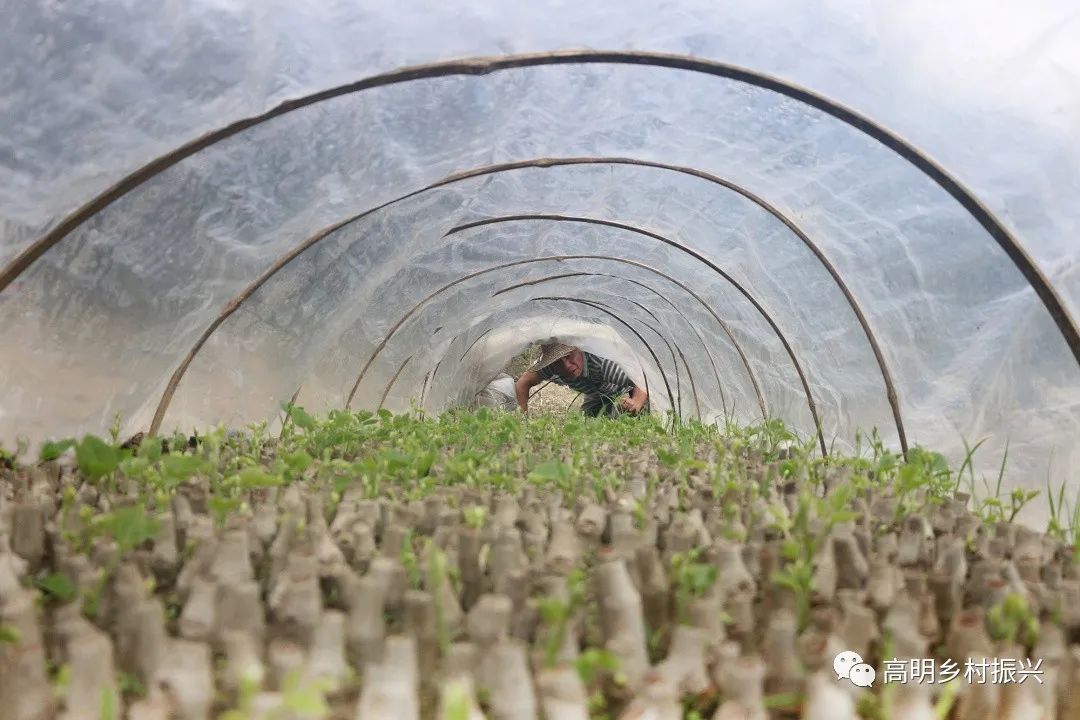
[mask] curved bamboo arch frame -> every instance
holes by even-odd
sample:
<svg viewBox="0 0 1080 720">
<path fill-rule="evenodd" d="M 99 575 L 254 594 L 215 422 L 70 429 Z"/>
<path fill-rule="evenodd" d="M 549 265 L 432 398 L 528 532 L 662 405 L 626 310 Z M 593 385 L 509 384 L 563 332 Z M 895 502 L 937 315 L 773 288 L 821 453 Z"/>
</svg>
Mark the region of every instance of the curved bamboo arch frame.
<svg viewBox="0 0 1080 720">
<path fill-rule="evenodd" d="M 492 328 L 490 328 L 476 338 L 463 352 L 459 358 L 459 362 L 469 353 L 478 342 L 484 338 L 487 334 L 491 332 Z M 440 327 L 433 332 L 433 337 L 444 328 Z"/>
<path fill-rule="evenodd" d="M 345 407 L 348 408 L 366 374 L 378 356 L 401 327 L 426 304 L 441 293 L 461 283 L 478 276 L 504 269 L 538 262 L 586 259 L 606 260 L 641 268 L 662 277 L 683 289 L 702 305 L 716 321 L 731 341 L 744 365 L 750 378 L 762 412 L 763 418 L 767 419 L 768 415 L 760 385 L 742 348 L 725 322 L 703 298 L 679 280 L 645 263 L 607 255 L 588 254 L 590 255 L 565 255 L 530 258 L 504 263 L 467 274 L 456 279 L 435 290 L 412 307 L 389 329 L 363 366 L 346 400 Z"/>
<path fill-rule="evenodd" d="M 419 405 L 422 412 L 426 406 L 426 398 L 428 390 L 434 382 L 442 361 L 441 359 L 440 361 L 436 363 L 434 367 L 427 376 L 427 382 L 422 390 Z"/>
<path fill-rule="evenodd" d="M 567 50 L 552 52 L 463 59 L 404 67 L 287 101 L 263 113 L 245 118 L 204 134 L 143 165 L 63 218 L 54 228 L 25 248 L 0 271 L 0 292 L 4 291 L 19 275 L 83 223 L 138 186 L 199 151 L 250 128 L 311 105 L 353 93 L 406 82 L 450 76 L 480 76 L 508 69 L 558 65 L 616 64 L 662 68 L 707 74 L 769 90 L 810 106 L 871 137 L 914 166 L 959 203 L 1007 254 L 1043 303 L 1080 366 L 1080 327 L 1051 283 L 1013 234 L 967 187 L 916 146 L 872 119 L 826 96 L 780 78 L 727 63 L 675 54 L 637 51 Z M 901 429 L 901 444 L 907 444 Z"/>
<path fill-rule="evenodd" d="M 404 67 L 289 100 L 261 114 L 244 118 L 202 135 L 145 164 L 79 207 L 11 260 L 0 273 L 1 293 L 17 276 L 81 224 L 141 184 L 196 153 L 245 130 L 306 107 L 346 95 L 407 82 L 453 76 L 482 76 L 505 70 L 546 66 L 609 64 L 639 66 L 688 71 L 728 79 L 775 92 L 819 110 L 874 139 L 918 169 L 962 205 L 1006 252 L 1044 303 L 1080 365 L 1080 329 L 1046 277 L 1006 227 L 963 184 L 921 150 L 881 124 L 827 96 L 783 79 L 728 63 L 677 54 L 641 51 L 565 50 L 561 51 L 459 59 Z"/>
<path fill-rule="evenodd" d="M 424 417 L 424 412 L 423 408 L 428 384 L 431 379 L 433 373 L 429 369 L 425 374 L 421 390 L 419 404 L 419 412 L 421 417 Z"/>
<path fill-rule="evenodd" d="M 873 348 L 881 369 L 886 391 L 897 427 L 902 450 L 906 453 L 907 444 L 896 392 L 891 376 L 875 337 L 846 285 L 818 247 L 787 215 L 737 183 L 696 169 L 652 161 L 618 157 L 570 157 L 566 158 L 539 158 L 480 167 L 450 175 L 436 182 L 398 197 L 320 229 L 285 254 L 225 305 L 221 312 L 204 331 L 175 370 L 166 386 L 149 430 L 150 435 L 156 432 L 164 418 L 164 414 L 179 384 L 195 357 L 211 336 L 239 307 L 276 274 L 308 249 L 341 229 L 379 211 L 428 191 L 480 177 L 527 168 L 549 168 L 582 165 L 623 165 L 645 167 L 675 172 L 706 180 L 733 191 L 758 205 L 794 232 L 825 265 L 852 307 Z M 759 404 L 763 404 L 758 390 Z"/>
<path fill-rule="evenodd" d="M 220 325 L 268 280 L 306 250 L 346 226 L 380 210 L 429 190 L 477 177 L 526 168 L 540 168 L 595 164 L 632 165 L 667 170 L 706 180 L 733 191 L 756 204 L 788 227 L 811 251 L 830 275 L 847 300 L 869 343 L 879 366 L 903 454 L 907 454 L 908 446 L 896 389 L 879 344 L 853 294 L 821 250 L 791 218 L 755 194 L 732 181 L 691 168 L 628 158 L 605 157 L 601 158 L 545 158 L 488 166 L 459 173 L 328 226 L 315 233 L 286 254 L 226 305 L 222 312 L 205 330 L 174 372 L 163 393 L 149 430 L 150 435 L 157 432 L 176 389 L 194 358 Z M 757 396 L 765 417 L 763 397 L 752 374 Z M 749 366 L 744 357 L 744 365 Z"/>
<path fill-rule="evenodd" d="M 663 380 L 669 397 L 672 401 L 672 408 L 676 413 L 676 419 L 681 422 L 681 410 L 675 410 L 675 396 L 671 392 L 671 387 L 661 363 L 652 348 L 643 336 L 639 333 L 611 308 L 604 303 L 597 301 L 574 297 L 561 297 L 544 297 L 528 298 L 521 304 L 541 300 L 564 300 L 588 305 L 609 315 L 626 327 L 638 338 L 652 357 L 658 372 Z M 379 406 L 380 410 L 397 378 L 404 366 L 414 355 L 409 355 L 394 375 L 388 382 L 383 392 Z M 671 349 L 671 345 L 659 330 L 643 320 L 634 319 L 653 332 Z M 648 379 L 642 365 L 642 374 L 644 378 L 646 394 L 648 395 Z M 461 357 L 464 358 L 480 338 L 469 345 L 469 347 Z M 674 352 L 671 352 L 676 373 L 678 373 L 678 366 Z M 445 358 L 445 353 L 435 366 L 439 367 Z M 421 409 L 423 409 L 423 392 L 421 398 Z M 484 332 L 480 337 L 489 333 L 490 329 Z M 460 332 L 454 339 L 461 336 Z M 700 422 L 700 411 L 698 415 Z"/>
<path fill-rule="evenodd" d="M 475 272 L 451 282 L 438 289 L 415 305 L 393 326 L 377 347 L 362 370 L 346 403 L 348 407 L 361 381 L 375 359 L 399 328 L 424 305 L 440 293 L 468 279 L 510 267 L 546 261 L 563 261 L 577 259 L 594 259 L 607 260 L 643 268 L 668 280 L 685 290 L 697 299 L 714 318 L 726 332 L 745 364 L 756 391 L 758 388 L 756 379 L 741 348 L 725 324 L 706 302 L 679 281 L 643 263 L 610 256 L 598 255 L 600 256 L 557 256 L 526 259 L 498 265 Z M 630 282 L 641 286 L 662 297 L 659 293 L 647 285 L 628 278 L 600 273 L 571 273 L 545 279 L 553 279 L 584 274 L 591 275 L 601 275 Z M 712 363 L 712 358 L 707 346 L 693 325 L 670 300 L 664 298 L 688 324 L 701 341 Z M 689 366 L 683 356 L 683 362 L 689 376 L 699 419 L 700 419 L 700 403 Z M 474 340 L 462 354 L 460 360 L 491 330 L 488 329 Z M 492 297 L 515 288 L 536 283 L 531 281 L 508 287 L 495 293 Z M 641 304 L 631 300 L 636 305 L 655 319 L 655 315 Z M 759 401 L 761 401 L 763 417 L 768 418 L 759 390 Z M 678 363 L 672 350 L 672 361 L 678 373 Z M 442 362 L 441 358 L 432 375 L 432 382 Z M 717 372 L 717 380 L 722 392 L 722 386 Z M 667 344 L 666 339 L 661 335 L 661 339 Z M 713 363 L 714 372 L 717 371 Z M 670 351 L 672 346 L 668 345 Z M 681 408 L 679 414 L 681 418 Z"/>
<path fill-rule="evenodd" d="M 475 228 L 510 222 L 533 221 L 578 223 L 610 227 L 627 231 L 651 238 L 685 253 L 707 266 L 722 277 L 750 302 L 768 324 L 783 346 L 794 366 L 805 393 L 807 402 L 815 427 L 823 457 L 829 457 L 816 404 L 804 372 L 791 345 L 771 316 L 755 297 L 718 265 L 693 249 L 663 235 L 631 225 L 610 220 L 551 214 L 520 214 L 488 218 L 456 226 L 446 233 L 446 237 Z"/>
<path fill-rule="evenodd" d="M 412 359 L 414 355 L 408 355 L 405 359 L 399 366 L 387 384 L 381 397 L 377 409 L 382 410 L 391 388 L 406 366 Z"/>
<path fill-rule="evenodd" d="M 620 281 L 624 281 L 639 286 L 667 304 L 691 330 L 701 345 L 711 365 L 721 399 L 722 406 L 726 416 L 727 410 L 727 404 L 719 374 L 712 352 L 696 327 L 669 298 L 645 283 L 629 278 L 607 273 L 603 273 L 579 271 L 535 279 L 516 284 L 492 294 L 492 298 L 504 293 L 520 287 L 530 286 L 572 277 L 588 276 L 593 277 L 604 277 Z M 676 344 L 680 356 L 687 371 L 697 405 L 697 393 L 692 372 L 680 347 Z M 700 420 L 701 414 L 699 404 L 696 412 Z"/>
<path fill-rule="evenodd" d="M 691 386 L 691 390 L 695 403 L 695 409 L 699 424 L 702 422 L 702 417 L 700 404 L 698 398 L 698 393 L 694 377 L 687 360 L 680 346 L 676 343 L 675 348 L 679 356 L 687 370 L 688 379 Z"/>
</svg>

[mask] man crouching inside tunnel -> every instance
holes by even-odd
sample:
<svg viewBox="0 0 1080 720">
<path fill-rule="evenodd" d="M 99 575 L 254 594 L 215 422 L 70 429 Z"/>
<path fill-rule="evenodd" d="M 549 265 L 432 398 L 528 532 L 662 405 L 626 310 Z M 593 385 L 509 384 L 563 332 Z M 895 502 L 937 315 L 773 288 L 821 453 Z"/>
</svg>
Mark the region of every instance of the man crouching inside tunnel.
<svg viewBox="0 0 1080 720">
<path fill-rule="evenodd" d="M 588 416 L 595 417 L 602 414 L 612 418 L 621 412 L 638 415 L 647 407 L 648 393 L 636 385 L 619 365 L 614 362 L 572 346 L 559 343 L 549 343 L 541 345 L 541 358 L 520 376 L 515 383 L 516 397 L 519 408 L 523 413 L 527 413 L 530 389 L 541 382 L 551 381 L 584 394 L 582 412 Z"/>
</svg>

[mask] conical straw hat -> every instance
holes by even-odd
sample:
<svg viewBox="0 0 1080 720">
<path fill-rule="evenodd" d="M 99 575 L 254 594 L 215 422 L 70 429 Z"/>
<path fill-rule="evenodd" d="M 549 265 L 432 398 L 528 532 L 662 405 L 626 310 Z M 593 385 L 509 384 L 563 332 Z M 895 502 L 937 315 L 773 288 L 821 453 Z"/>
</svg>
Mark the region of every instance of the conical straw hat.
<svg viewBox="0 0 1080 720">
<path fill-rule="evenodd" d="M 575 347 L 560 343 L 555 342 L 551 343 L 546 343 L 541 345 L 541 356 L 537 362 L 529 370 L 536 372 L 547 367 L 553 363 L 573 353 L 576 349 Z"/>
</svg>

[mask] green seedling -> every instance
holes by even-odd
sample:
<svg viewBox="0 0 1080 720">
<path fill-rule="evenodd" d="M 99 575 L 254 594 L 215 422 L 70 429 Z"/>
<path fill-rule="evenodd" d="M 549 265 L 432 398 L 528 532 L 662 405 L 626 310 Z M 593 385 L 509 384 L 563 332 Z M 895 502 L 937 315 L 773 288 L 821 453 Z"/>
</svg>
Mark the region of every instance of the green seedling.
<svg viewBox="0 0 1080 720">
<path fill-rule="evenodd" d="M 1038 497 L 1040 491 L 1015 488 L 1006 495 L 1002 496 L 1002 485 L 1010 447 L 1007 441 L 995 483 L 992 489 L 987 479 L 983 478 L 983 484 L 988 494 L 981 500 L 976 500 L 977 495 L 973 470 L 970 470 L 970 494 L 975 503 L 975 513 L 986 523 L 1013 522 L 1026 505 Z M 1052 517 L 1055 510 L 1053 497 L 1048 492 L 1048 501 L 1051 507 Z"/>
<path fill-rule="evenodd" d="M 784 569 L 774 573 L 772 580 L 775 584 L 789 588 L 795 596 L 797 604 L 798 616 L 798 624 L 800 632 L 808 626 L 810 617 L 811 601 L 811 591 L 814 568 L 811 560 L 800 556 L 791 561 Z"/>
<path fill-rule="evenodd" d="M 864 693 L 859 696 L 856 702 L 856 709 L 857 717 L 863 720 L 890 720 L 890 716 L 886 715 L 883 705 L 882 697 L 871 693 Z"/>
<path fill-rule="evenodd" d="M 894 683 L 887 683 L 883 685 L 880 694 L 880 704 L 883 720 L 890 720 L 893 716 L 895 705 L 895 701 L 898 685 Z M 887 630 L 883 633 L 881 658 L 890 658 L 895 657 L 895 639 L 891 630 Z M 878 668 L 880 672 L 884 668 Z"/>
<path fill-rule="evenodd" d="M 13 469 L 19 466 L 18 458 L 22 454 L 18 449 L 14 452 L 5 449 L 2 443 L 0 443 L 0 467 L 11 469 Z"/>
<path fill-rule="evenodd" d="M 939 453 L 931 452 L 917 446 L 909 449 L 907 461 L 899 470 L 900 482 L 906 485 L 905 490 L 925 489 L 928 503 L 938 503 L 953 496 L 956 490 L 957 482 L 952 473 L 945 457 Z M 921 510 L 921 507 L 910 507 L 911 512 Z"/>
<path fill-rule="evenodd" d="M 110 687 L 106 687 L 101 689 L 101 696 L 99 708 L 99 720 L 120 720 L 118 708 L 118 700 L 116 691 Z"/>
<path fill-rule="evenodd" d="M 59 458 L 70 449 L 76 446 L 76 440 L 72 438 L 66 438 L 58 441 L 48 441 L 43 443 L 39 451 L 39 459 L 43 462 L 53 461 Z"/>
<path fill-rule="evenodd" d="M 59 602 L 64 603 L 69 602 L 77 597 L 78 591 L 73 582 L 65 575 L 57 573 L 53 573 L 46 576 L 37 582 L 39 589 L 47 596 Z"/>
<path fill-rule="evenodd" d="M 975 486 L 974 465 L 973 460 L 975 452 L 986 442 L 988 438 L 984 438 L 979 441 L 973 446 L 969 446 L 965 438 L 961 438 L 965 448 L 965 456 L 957 472 L 957 490 L 966 470 L 969 474 L 969 483 L 972 496 L 974 498 Z"/>
<path fill-rule="evenodd" d="M 934 706 L 935 717 L 939 720 L 948 720 L 953 707 L 959 696 L 962 683 L 958 680 L 952 680 L 944 686 Z"/>
<path fill-rule="evenodd" d="M 447 690 L 443 710 L 441 716 L 441 720 L 470 720 L 471 716 L 471 699 L 465 686 L 461 683 L 452 683 Z"/>
<path fill-rule="evenodd" d="M 112 439 L 112 444 L 116 447 L 119 443 L 119 437 L 122 424 L 121 415 L 119 411 L 114 414 L 114 421 L 109 429 L 109 433 Z"/>
<path fill-rule="evenodd" d="M 574 490 L 573 482 L 575 474 L 573 467 L 562 462 L 550 461 L 538 465 L 528 474 L 528 480 L 534 484 L 543 485 L 553 485 L 568 494 L 572 494 Z"/>
<path fill-rule="evenodd" d="M 402 546 L 400 554 L 400 560 L 406 571 L 407 576 L 413 589 L 421 589 L 423 582 L 423 575 L 421 571 L 418 557 L 414 549 L 412 531 L 406 532 L 402 542 Z"/>
<path fill-rule="evenodd" d="M 777 418 L 771 418 L 761 425 L 752 427 L 747 431 L 750 442 L 765 455 L 766 459 L 773 459 L 777 456 L 778 451 L 789 444 L 797 441 L 797 436 L 784 425 L 783 421 Z"/>
<path fill-rule="evenodd" d="M 83 475 L 92 480 L 97 481 L 115 472 L 122 458 L 122 452 L 117 448 L 92 435 L 86 435 L 75 447 L 78 466 Z"/>
<path fill-rule="evenodd" d="M 1033 647 L 1038 640 L 1039 622 L 1036 614 L 1029 605 L 1025 597 L 1018 593 L 1010 593 L 987 612 L 988 631 L 993 639 L 1011 644 L 1018 642 L 1027 647 Z"/>
<path fill-rule="evenodd" d="M 90 587 L 82 596 L 82 611 L 85 616 L 92 619 L 97 619 L 100 613 L 103 596 L 109 573 L 107 571 L 103 571 Z"/>
<path fill-rule="evenodd" d="M 776 693 L 763 697 L 763 705 L 768 710 L 790 712 L 796 712 L 803 702 L 804 698 L 803 693 L 793 692 L 788 692 L 784 693 Z"/>
<path fill-rule="evenodd" d="M 685 553 L 676 553 L 671 560 L 671 571 L 673 583 L 675 587 L 677 616 L 680 623 L 689 623 L 689 607 L 693 599 L 705 595 L 713 586 L 717 579 L 717 569 L 714 565 L 700 562 L 701 548 L 695 548 Z"/>
<path fill-rule="evenodd" d="M 487 513 L 487 509 L 482 506 L 477 505 L 464 508 L 462 512 L 464 521 L 467 526 L 477 531 L 481 531 L 486 523 Z"/>
<path fill-rule="evenodd" d="M 5 644 L 18 644 L 21 639 L 21 634 L 15 626 L 8 624 L 0 624 L 0 643 Z"/>
<path fill-rule="evenodd" d="M 282 404 L 282 408 L 286 413 L 286 424 L 290 421 L 298 428 L 306 432 L 314 432 L 319 424 L 314 417 L 307 413 L 305 409 L 290 402 Z"/>
<path fill-rule="evenodd" d="M 567 598 L 544 598 L 538 601 L 539 611 L 547 629 L 545 640 L 545 667 L 551 668 L 557 664 L 559 654 L 565 641 L 568 628 L 584 601 L 586 594 L 584 571 L 576 567 L 567 578 Z"/>
<path fill-rule="evenodd" d="M 665 466 L 665 467 L 674 468 L 680 463 L 680 457 L 676 452 L 670 451 L 663 448 L 657 448 L 656 455 L 661 464 Z"/>
<path fill-rule="evenodd" d="M 795 514 L 789 518 L 777 508 L 772 509 L 774 518 L 772 527 L 781 531 L 785 536 L 782 546 L 782 554 L 788 565 L 773 574 L 773 582 L 792 590 L 796 598 L 800 632 L 806 628 L 809 622 L 811 604 L 810 599 L 815 560 L 824 540 L 836 525 L 854 519 L 856 513 L 850 508 L 856 489 L 849 484 L 838 488 L 823 498 L 813 495 L 808 487 L 803 487 L 799 494 Z M 820 531 L 816 531 L 811 527 L 814 519 L 821 525 Z"/>
<path fill-rule="evenodd" d="M 121 671 L 117 673 L 118 687 L 123 695 L 132 697 L 141 698 L 146 696 L 146 688 L 138 677 L 128 672 Z"/>
<path fill-rule="evenodd" d="M 300 670 L 294 670 L 287 675 L 282 685 L 282 699 L 281 708 L 287 711 L 290 716 L 314 720 L 321 720 L 330 716 L 330 709 L 325 698 L 326 691 L 331 687 L 327 682 L 315 680 L 305 680 Z"/>
<path fill-rule="evenodd" d="M 54 691 L 57 696 L 65 696 L 70 686 L 70 680 L 71 672 L 69 664 L 65 663 L 58 665 L 50 664 L 50 680 Z"/>
<path fill-rule="evenodd" d="M 179 485 L 198 474 L 205 467 L 202 459 L 195 456 L 171 454 L 160 458 L 160 475 L 169 487 L 174 487 Z M 149 455 L 146 459 L 151 460 L 154 451 L 149 451 Z"/>
<path fill-rule="evenodd" d="M 1062 540 L 1066 539 L 1068 528 L 1066 524 L 1067 514 L 1067 501 L 1065 497 L 1066 482 L 1061 482 L 1056 497 L 1052 490 L 1049 475 L 1046 485 L 1050 517 L 1048 521 L 1047 534 L 1057 539 Z"/>
<path fill-rule="evenodd" d="M 605 675 L 617 675 L 619 671 L 619 665 L 618 658 L 609 651 L 596 648 L 590 648 L 579 654 L 573 665 L 586 688 L 596 688 Z"/>
<path fill-rule="evenodd" d="M 224 528 L 229 516 L 240 508 L 242 504 L 241 499 L 219 495 L 215 495 L 208 499 L 208 506 L 211 513 L 214 517 L 217 528 Z"/>
<path fill-rule="evenodd" d="M 448 580 L 446 554 L 433 542 L 429 541 L 427 555 L 427 586 L 433 600 L 435 615 L 437 637 L 441 653 L 445 655 L 452 641 L 445 615 L 442 590 Z"/>
<path fill-rule="evenodd" d="M 125 554 L 154 538 L 159 531 L 160 525 L 157 520 L 149 516 L 144 508 L 139 506 L 130 506 L 117 509 L 111 512 L 94 518 L 91 528 L 93 534 L 111 537 L 116 542 L 121 554 Z"/>
</svg>

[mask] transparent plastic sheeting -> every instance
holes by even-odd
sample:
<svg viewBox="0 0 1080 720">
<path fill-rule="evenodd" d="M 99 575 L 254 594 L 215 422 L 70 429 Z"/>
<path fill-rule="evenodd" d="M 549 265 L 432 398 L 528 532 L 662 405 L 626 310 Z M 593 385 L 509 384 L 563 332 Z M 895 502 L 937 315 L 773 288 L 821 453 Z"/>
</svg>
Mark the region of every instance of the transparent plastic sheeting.
<svg viewBox="0 0 1080 720">
<path fill-rule="evenodd" d="M 405 408 L 422 391 L 431 409 L 467 401 L 496 374 L 505 354 L 546 333 L 544 323 L 571 322 L 581 337 L 607 337 L 609 351 L 647 378 L 659 404 L 680 406 L 685 416 L 760 418 L 759 402 L 811 438 L 810 390 L 826 442 L 851 443 L 855 430 L 876 427 L 893 448 L 899 440 L 878 361 L 847 297 L 792 224 L 830 261 L 861 309 L 894 381 L 907 439 L 962 458 L 965 444 L 988 438 L 975 467 L 992 477 L 1009 442 L 1005 489 L 1071 482 L 1080 425 L 1080 372 L 1054 321 L 1012 261 L 958 202 L 898 155 L 844 122 L 772 91 L 685 70 L 611 63 L 520 68 L 404 82 L 341 96 L 283 114 L 209 145 L 137 186 L 78 226 L 0 292 L 0 442 L 102 432 L 120 412 L 126 433 L 148 428 L 170 379 L 203 338 L 164 416 L 164 429 L 269 418 L 300 387 L 299 401 L 320 409 L 339 406 Z M 710 0 L 651 3 L 360 2 L 337 5 L 207 0 L 176 4 L 31 3 L 0 0 L 6 31 L 0 54 L 0 271 L 69 214 L 136 169 L 196 138 L 290 100 L 410 65 L 472 57 L 589 48 L 669 53 L 731 63 L 781 78 L 846 104 L 905 138 L 955 175 L 1009 227 L 1075 315 L 1080 304 L 1080 142 L 1080 23 L 1069 0 L 1045 0 L 999 7 L 963 0 L 716 3 Z M 282 257 L 322 229 L 368 211 L 285 264 L 207 336 L 228 304 Z M 540 159 L 592 158 L 588 164 L 521 167 L 418 191 L 459 172 Z M 539 299 L 547 295 L 604 303 L 652 346 L 593 305 Z M 494 221 L 502 217 L 540 214 L 564 219 Z M 612 162 L 623 157 L 665 168 Z"/>
</svg>

